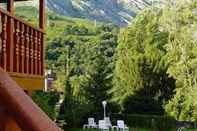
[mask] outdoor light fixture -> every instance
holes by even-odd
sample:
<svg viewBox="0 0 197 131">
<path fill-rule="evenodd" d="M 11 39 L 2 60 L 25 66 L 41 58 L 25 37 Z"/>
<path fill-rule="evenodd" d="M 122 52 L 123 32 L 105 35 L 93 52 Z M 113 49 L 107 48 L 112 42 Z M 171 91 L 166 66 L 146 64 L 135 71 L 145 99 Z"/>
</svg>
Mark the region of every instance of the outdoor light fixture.
<svg viewBox="0 0 197 131">
<path fill-rule="evenodd" d="M 102 103 L 104 110 L 104 118 L 106 118 L 106 109 L 107 101 L 102 101 Z"/>
</svg>

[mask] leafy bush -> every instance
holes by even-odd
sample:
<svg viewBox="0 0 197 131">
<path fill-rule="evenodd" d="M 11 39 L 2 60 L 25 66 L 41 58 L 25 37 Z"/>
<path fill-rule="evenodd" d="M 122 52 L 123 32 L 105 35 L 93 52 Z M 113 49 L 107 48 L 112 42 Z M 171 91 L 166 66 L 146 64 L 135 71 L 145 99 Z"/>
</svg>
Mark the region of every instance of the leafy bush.
<svg viewBox="0 0 197 131">
<path fill-rule="evenodd" d="M 85 121 L 84 117 L 88 116 L 88 115 L 91 110 L 92 106 L 90 104 L 83 101 L 79 98 L 75 97 L 72 97 L 68 96 L 70 97 L 65 97 L 64 101 L 61 106 L 60 113 L 58 117 L 58 120 L 65 120 L 66 124 L 65 129 L 67 128 L 80 127 L 83 123 L 84 125 L 84 119 Z"/>
<path fill-rule="evenodd" d="M 59 93 L 55 92 L 50 92 L 36 91 L 38 92 L 34 92 L 32 96 L 33 101 L 52 119 L 55 119 L 56 115 L 55 108 L 55 106 L 59 99 Z"/>
<path fill-rule="evenodd" d="M 138 95 L 135 95 L 137 96 L 131 96 L 126 98 L 123 103 L 123 108 L 122 112 L 128 114 L 138 114 L 155 115 L 162 115 L 164 114 L 164 110 L 162 106 L 162 103 L 155 100 L 153 98 L 141 95 L 142 96 Z"/>
<path fill-rule="evenodd" d="M 65 29 L 65 35 L 71 34 L 76 35 L 88 35 L 89 33 L 89 32 L 88 28 L 82 25 L 78 25 L 72 26 L 74 25 L 67 25 Z"/>
</svg>

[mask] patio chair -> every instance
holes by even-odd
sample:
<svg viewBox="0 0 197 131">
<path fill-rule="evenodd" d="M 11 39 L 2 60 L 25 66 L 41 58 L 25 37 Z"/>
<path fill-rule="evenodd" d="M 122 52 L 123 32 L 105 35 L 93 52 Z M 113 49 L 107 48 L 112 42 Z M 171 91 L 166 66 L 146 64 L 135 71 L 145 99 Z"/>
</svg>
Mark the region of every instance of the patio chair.
<svg viewBox="0 0 197 131">
<path fill-rule="evenodd" d="M 180 129 L 179 127 L 177 131 L 182 131 L 187 128 L 184 127 L 180 127 Z"/>
<path fill-rule="evenodd" d="M 109 131 L 109 128 L 106 124 L 105 120 L 99 120 L 99 130 L 102 131 Z"/>
<path fill-rule="evenodd" d="M 111 122 L 109 117 L 105 117 L 104 120 L 107 127 L 111 128 L 112 126 Z"/>
<path fill-rule="evenodd" d="M 83 129 L 90 128 L 97 128 L 98 126 L 96 123 L 94 118 L 88 118 L 88 124 L 84 124 L 83 127 Z"/>
<path fill-rule="evenodd" d="M 117 126 L 114 126 L 113 125 L 112 130 L 116 129 L 118 131 L 129 131 L 129 129 L 126 125 L 123 120 L 117 120 Z"/>
</svg>

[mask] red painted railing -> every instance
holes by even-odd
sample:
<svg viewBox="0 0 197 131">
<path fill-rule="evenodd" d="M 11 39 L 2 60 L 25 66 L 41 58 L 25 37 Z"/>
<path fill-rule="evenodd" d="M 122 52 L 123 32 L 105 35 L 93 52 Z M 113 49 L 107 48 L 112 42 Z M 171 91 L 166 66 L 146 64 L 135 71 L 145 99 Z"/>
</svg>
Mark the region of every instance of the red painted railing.
<svg viewBox="0 0 197 131">
<path fill-rule="evenodd" d="M 11 116 L 17 123 L 22 130 L 25 131 L 60 131 L 60 130 L 56 124 L 40 109 L 22 89 L 9 75 L 7 72 L 5 72 L 0 66 L 0 99 L 1 97 L 0 102 L 1 107 L 5 108 L 7 115 Z M 0 123 L 0 130 L 2 131 L 1 129 L 1 125 L 5 123 Z M 15 129 L 11 129 L 12 131 Z M 9 127 L 8 131 L 10 129 Z"/>
<path fill-rule="evenodd" d="M 36 28 L 22 20 L 12 15 L 8 12 L 4 11 L 0 9 L 0 45 L 1 49 L 0 58 L 0 67 L 2 67 L 6 72 L 17 73 L 25 74 L 30 75 L 43 76 L 43 60 L 44 62 L 43 54 L 44 34 L 43 30 Z"/>
</svg>

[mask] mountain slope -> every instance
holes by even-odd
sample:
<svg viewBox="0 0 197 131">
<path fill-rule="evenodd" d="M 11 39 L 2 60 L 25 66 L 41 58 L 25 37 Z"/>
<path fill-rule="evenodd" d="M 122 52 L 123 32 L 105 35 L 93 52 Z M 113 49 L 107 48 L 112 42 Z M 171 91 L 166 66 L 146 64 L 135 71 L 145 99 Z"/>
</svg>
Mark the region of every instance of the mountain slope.
<svg viewBox="0 0 197 131">
<path fill-rule="evenodd" d="M 75 18 L 59 15 L 53 12 L 47 12 L 48 20 L 47 18 L 46 31 L 46 37 L 47 43 L 51 40 L 55 39 L 57 37 L 64 36 L 66 28 L 74 28 L 87 27 L 90 33 L 91 32 L 92 34 L 96 33 L 95 27 L 96 28 L 106 23 L 99 22 L 95 23 L 96 22 L 86 19 Z M 39 23 L 38 16 L 38 9 L 34 7 L 27 5 L 29 6 L 21 6 L 21 5 L 15 8 L 15 14 L 16 16 L 21 18 L 31 24 L 38 27 L 38 21 Z M 95 36 L 93 35 L 92 35 L 93 37 Z M 83 37 L 85 37 L 84 35 Z"/>
<path fill-rule="evenodd" d="M 47 0 L 47 5 L 49 9 L 62 15 L 74 17 L 91 19 L 92 20 L 96 20 L 100 21 L 111 22 L 117 25 L 123 26 L 124 25 L 128 24 L 130 20 L 134 17 L 138 11 L 151 4 L 150 0 Z"/>
<path fill-rule="evenodd" d="M 149 5 L 151 5 L 151 1 L 156 1 L 154 0 L 47 0 L 47 5 L 48 9 L 52 11 L 61 15 L 79 18 L 84 18 L 92 20 L 100 21 L 105 22 L 109 22 L 122 26 L 126 25 L 135 17 L 138 12 L 139 11 L 143 9 Z M 19 2 L 18 6 L 30 5 L 35 7 L 37 6 L 38 8 L 38 0 L 31 0 L 33 1 L 25 2 Z"/>
</svg>

